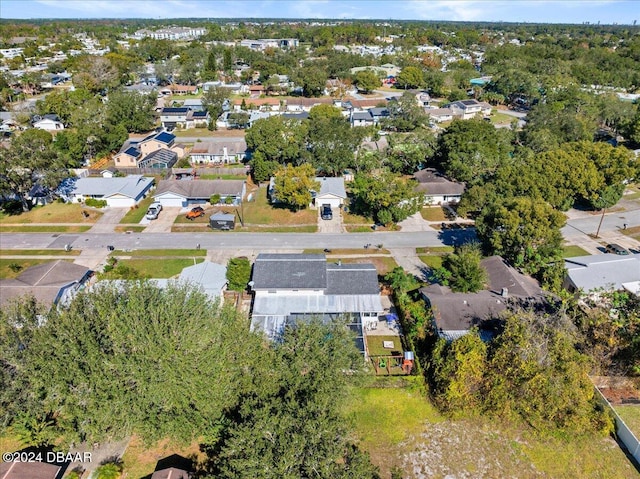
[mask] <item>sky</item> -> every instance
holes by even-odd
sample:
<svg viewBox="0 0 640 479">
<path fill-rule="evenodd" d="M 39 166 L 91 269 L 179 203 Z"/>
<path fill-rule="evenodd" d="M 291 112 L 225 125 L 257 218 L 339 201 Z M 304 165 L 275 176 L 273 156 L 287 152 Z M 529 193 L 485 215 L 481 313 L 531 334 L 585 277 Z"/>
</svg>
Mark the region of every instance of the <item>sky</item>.
<svg viewBox="0 0 640 479">
<path fill-rule="evenodd" d="M 58 18 L 151 18 L 155 19 L 176 18 L 281 18 L 423 20 L 471 21 L 494 21 L 544 23 L 573 23 L 632 24 L 635 19 L 640 25 L 640 0 L 399 0 L 186 0 L 0 0 L 0 19 Z"/>
</svg>

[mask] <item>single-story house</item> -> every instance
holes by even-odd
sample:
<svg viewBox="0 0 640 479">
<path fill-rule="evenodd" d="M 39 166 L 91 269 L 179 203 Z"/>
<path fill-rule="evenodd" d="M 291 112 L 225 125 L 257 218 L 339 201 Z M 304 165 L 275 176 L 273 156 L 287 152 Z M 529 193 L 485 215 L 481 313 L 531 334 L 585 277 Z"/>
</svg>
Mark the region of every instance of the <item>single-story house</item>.
<svg viewBox="0 0 640 479">
<path fill-rule="evenodd" d="M 0 289 L 2 293 L 0 297 L 0 306 L 4 306 L 9 300 L 27 295 L 33 295 L 38 301 L 50 306 L 68 304 L 84 286 L 93 273 L 89 268 L 63 260 L 58 260 L 32 266 L 20 273 L 15 279 L 0 279 Z"/>
<path fill-rule="evenodd" d="M 213 300 L 222 299 L 223 293 L 228 282 L 226 276 L 227 266 L 207 261 L 191 266 L 185 267 L 179 275 L 179 280 L 183 282 L 199 285 L 208 296 Z"/>
<path fill-rule="evenodd" d="M 57 115 L 53 114 L 47 114 L 39 118 L 33 123 L 33 127 L 39 129 L 50 131 L 60 131 L 65 129 L 64 125 L 61 120 Z"/>
<path fill-rule="evenodd" d="M 253 267 L 252 279 L 249 284 L 253 293 L 253 303 L 251 319 L 251 330 L 262 332 L 270 339 L 278 339 L 288 325 L 294 325 L 298 322 L 318 318 L 327 321 L 340 318 L 346 319 L 350 328 L 355 332 L 357 346 L 364 355 L 366 350 L 366 339 L 363 332 L 368 323 L 377 322 L 379 316 L 384 310 L 381 301 L 377 272 L 373 264 L 356 264 L 328 263 L 324 254 L 258 254 Z"/>
<path fill-rule="evenodd" d="M 194 85 L 186 85 L 172 84 L 168 86 L 168 88 L 172 94 L 182 95 L 191 94 L 197 94 L 199 90 L 198 86 Z"/>
<path fill-rule="evenodd" d="M 183 102 L 182 106 L 185 107 L 192 109 L 194 111 L 204 111 L 205 109 L 203 104 L 202 99 L 197 98 L 195 99 L 187 99 Z"/>
<path fill-rule="evenodd" d="M 428 115 L 434 122 L 439 123 L 447 121 L 452 121 L 454 117 L 454 113 L 452 109 L 448 108 L 437 108 L 433 109 L 429 109 L 425 110 Z"/>
<path fill-rule="evenodd" d="M 195 144 L 190 153 L 191 164 L 221 164 L 240 163 L 246 158 L 247 152 L 247 147 L 244 139 L 238 140 L 229 139 L 229 141 L 221 142 L 203 142 Z"/>
<path fill-rule="evenodd" d="M 209 203 L 211 196 L 216 195 L 220 195 L 222 204 L 228 201 L 233 205 L 240 205 L 246 192 L 246 182 L 243 180 L 161 180 L 153 196 L 155 200 L 161 203 L 163 207 L 186 207 L 192 205 Z"/>
<path fill-rule="evenodd" d="M 317 208 L 324 204 L 328 204 L 333 208 L 340 208 L 344 203 L 347 196 L 343 177 L 316 177 L 315 180 L 320 183 L 320 192 L 312 192 L 313 203 Z"/>
<path fill-rule="evenodd" d="M 473 99 L 461 100 L 453 102 L 446 106 L 451 109 L 455 118 L 459 118 L 464 120 L 472 118 L 479 114 L 486 116 L 491 115 L 492 107 L 487 103 L 478 101 Z"/>
<path fill-rule="evenodd" d="M 625 290 L 640 296 L 640 254 L 620 255 L 608 253 L 598 255 L 574 257 L 565 259 L 565 266 L 567 273 L 564 283 L 564 288 L 573 293 L 580 291 L 587 293 L 596 292 L 600 290 L 606 291 Z"/>
<path fill-rule="evenodd" d="M 489 283 L 487 288 L 475 293 L 454 293 L 449 288 L 437 284 L 433 284 L 420 289 L 421 294 L 431 309 L 432 317 L 432 325 L 437 335 L 449 342 L 466 334 L 474 327 L 478 328 L 483 339 L 490 339 L 494 332 L 493 320 L 499 319 L 513 307 L 538 307 L 545 304 L 545 298 L 541 289 L 535 280 L 520 273 L 508 264 L 499 256 L 493 256 L 482 260 L 481 265 L 487 272 Z"/>
<path fill-rule="evenodd" d="M 61 466 L 42 462 L 23 462 L 16 461 L 12 462 L 0 462 L 0 479 L 57 479 L 61 469 Z"/>
<path fill-rule="evenodd" d="M 123 177 L 114 177 L 110 178 L 98 177 L 77 178 L 68 188 L 67 192 L 61 193 L 73 202 L 82 202 L 89 198 L 105 200 L 110 207 L 131 207 L 139 203 L 150 191 L 154 183 L 154 179 L 140 175 L 130 175 Z"/>
<path fill-rule="evenodd" d="M 452 181 L 446 178 L 443 174 L 432 168 L 426 168 L 415 173 L 413 176 L 418 183 L 415 190 L 425 195 L 425 205 L 437 205 L 454 203 L 458 203 L 465 190 L 465 184 Z"/>
</svg>

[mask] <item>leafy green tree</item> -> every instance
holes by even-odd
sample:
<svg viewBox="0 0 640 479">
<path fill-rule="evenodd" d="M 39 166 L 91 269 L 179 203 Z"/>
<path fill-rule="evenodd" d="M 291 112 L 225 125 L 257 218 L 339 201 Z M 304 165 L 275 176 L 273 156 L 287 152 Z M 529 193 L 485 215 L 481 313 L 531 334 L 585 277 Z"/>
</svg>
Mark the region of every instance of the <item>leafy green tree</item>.
<svg viewBox="0 0 640 479">
<path fill-rule="evenodd" d="M 418 104 L 414 93 L 409 92 L 405 92 L 401 97 L 392 99 L 387 106 L 389 113 L 389 118 L 384 121 L 383 125 L 396 131 L 403 132 L 412 131 L 427 123 L 427 117 L 422 108 Z"/>
<path fill-rule="evenodd" d="M 353 163 L 354 152 L 361 140 L 356 129 L 350 127 L 349 121 L 336 112 L 334 107 L 319 109 L 309 119 L 307 141 L 307 146 L 310 160 L 315 167 L 327 175 L 336 176 Z M 320 112 L 325 112 L 321 116 Z"/>
<path fill-rule="evenodd" d="M 245 138 L 248 149 L 252 151 L 254 155 L 261 153 L 265 161 L 276 161 L 283 165 L 288 163 L 299 164 L 305 148 L 307 129 L 307 124 L 294 120 L 287 120 L 278 115 L 255 121 L 250 128 L 246 130 Z"/>
<path fill-rule="evenodd" d="M 488 206 L 476 220 L 477 233 L 487 253 L 500 255 L 516 267 L 520 267 L 530 273 L 539 272 L 547 263 L 560 259 L 562 239 L 560 229 L 566 222 L 564 215 L 542 200 L 525 197 L 515 197 Z"/>
<path fill-rule="evenodd" d="M 228 289 L 232 291 L 245 291 L 251 275 L 251 265 L 247 257 L 239 257 L 237 258 L 231 258 L 227 264 L 227 272 L 226 274 L 228 282 Z"/>
<path fill-rule="evenodd" d="M 314 65 L 301 67 L 296 73 L 295 80 L 296 84 L 302 87 L 304 97 L 318 97 L 323 95 L 328 77 L 326 71 Z"/>
<path fill-rule="evenodd" d="M 268 181 L 275 173 L 281 165 L 278 162 L 270 160 L 266 160 L 264 154 L 260 151 L 253 153 L 250 163 L 252 176 L 255 181 L 259 182 Z"/>
<path fill-rule="evenodd" d="M 380 87 L 381 83 L 380 79 L 376 73 L 370 70 L 365 70 L 357 72 L 354 78 L 354 83 L 359 90 L 365 93 L 368 93 Z"/>
<path fill-rule="evenodd" d="M 425 165 L 434 155 L 437 145 L 437 140 L 434 134 L 429 129 L 417 129 L 412 132 L 407 134 L 389 134 L 388 139 L 389 145 L 386 152 L 385 163 L 392 171 L 407 174 L 412 174 Z"/>
<path fill-rule="evenodd" d="M 109 94 L 107 105 L 107 119 L 106 121 L 114 125 L 119 124 L 124 126 L 128 132 L 140 133 L 151 130 L 155 124 L 154 112 L 155 104 L 155 99 L 150 95 L 142 95 L 135 92 L 128 92 L 120 90 L 116 90 Z"/>
<path fill-rule="evenodd" d="M 300 322 L 287 328 L 280 342 L 271 349 L 263 351 L 263 359 L 270 367 L 254 377 L 253 393 L 240 396 L 236 405 L 228 410 L 223 420 L 224 428 L 209 447 L 212 464 L 211 473 L 218 477 L 273 479 L 277 478 L 296 479 L 303 477 L 331 478 L 335 477 L 373 479 L 379 478 L 376 468 L 371 465 L 368 458 L 351 443 L 341 415 L 341 410 L 350 377 L 345 371 L 358 372 L 363 361 L 356 350 L 349 330 L 339 321 L 326 325 L 317 320 L 311 320 L 308 324 Z"/>
<path fill-rule="evenodd" d="M 443 261 L 443 268 L 447 270 L 450 276 L 448 280 L 448 284 L 454 292 L 476 292 L 484 288 L 487 278 L 487 274 L 481 264 L 482 256 L 480 245 L 476 243 L 466 243 L 462 245 L 457 246 L 454 253 L 446 255 Z"/>
<path fill-rule="evenodd" d="M 15 138 L 7 148 L 0 148 L 0 193 L 6 195 L 14 195 L 21 203 L 24 211 L 28 211 L 32 206 L 27 199 L 28 192 L 36 183 L 54 189 L 62 179 L 68 176 L 52 145 L 52 135 L 44 130 L 30 129 Z"/>
<path fill-rule="evenodd" d="M 492 176 L 498 168 L 509 160 L 510 155 L 513 150 L 510 133 L 504 129 L 497 130 L 492 124 L 481 120 L 473 119 L 469 120 L 455 120 L 439 138 L 439 160 L 445 172 L 451 177 L 471 185 L 482 183 Z"/>
<path fill-rule="evenodd" d="M 107 463 L 98 467 L 95 474 L 97 479 L 116 479 L 120 478 L 123 470 L 123 466 L 118 463 Z"/>
<path fill-rule="evenodd" d="M 281 167 L 275 173 L 275 194 L 278 200 L 288 206 L 295 211 L 307 207 L 311 202 L 312 198 L 311 191 L 319 191 L 320 185 L 315 179 L 316 172 L 314 167 L 309 164 L 305 164 L 295 167 L 289 163 L 286 167 Z"/>
<path fill-rule="evenodd" d="M 93 93 L 97 93 L 105 91 L 120 85 L 119 73 L 117 69 L 108 58 L 99 56 L 85 55 L 79 62 L 77 66 L 77 70 L 72 79 L 73 83 L 76 88 L 88 90 Z"/>
<path fill-rule="evenodd" d="M 419 67 L 413 66 L 407 66 L 399 73 L 396 79 L 397 81 L 396 85 L 398 88 L 409 89 L 413 89 L 422 88 L 425 84 L 423 72 Z"/>
<path fill-rule="evenodd" d="M 202 291 L 186 285 L 170 284 L 165 290 L 142 280 L 113 285 L 104 283 L 90 292 L 82 292 L 65 310 L 52 310 L 24 348 L 25 360 L 15 381 L 28 386 L 30 401 L 35 401 L 43 412 L 56 412 L 56 427 L 68 441 L 92 441 L 128 435 L 135 431 L 148 442 L 169 436 L 185 441 L 210 432 L 213 420 L 234 403 L 245 380 L 239 372 L 257 344 L 254 337 L 246 337 L 246 327 L 233 308 L 217 308 Z M 17 406 L 35 410 L 28 403 Z"/>
<path fill-rule="evenodd" d="M 366 174 L 357 174 L 351 186 L 353 197 L 353 209 L 358 212 L 371 217 L 384 224 L 401 221 L 420 210 L 424 202 L 424 196 L 415 191 L 415 181 L 386 170 L 382 170 Z"/>
<path fill-rule="evenodd" d="M 223 106 L 225 102 L 231 97 L 228 89 L 214 86 L 211 86 L 202 98 L 203 106 L 208 112 L 212 120 L 212 122 L 215 126 L 215 120 L 217 120 L 224 111 Z"/>
</svg>

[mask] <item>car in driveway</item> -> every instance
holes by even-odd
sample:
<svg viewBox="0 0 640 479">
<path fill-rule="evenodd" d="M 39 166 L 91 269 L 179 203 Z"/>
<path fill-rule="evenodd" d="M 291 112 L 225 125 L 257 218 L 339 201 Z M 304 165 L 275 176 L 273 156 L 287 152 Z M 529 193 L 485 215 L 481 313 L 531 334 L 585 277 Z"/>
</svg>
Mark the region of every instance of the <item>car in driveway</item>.
<svg viewBox="0 0 640 479">
<path fill-rule="evenodd" d="M 159 214 L 162 209 L 162 205 L 158 202 L 153 202 L 149 207 L 146 214 L 146 219 L 150 220 L 154 220 L 158 218 Z"/>
<path fill-rule="evenodd" d="M 620 255 L 629 255 L 630 253 L 627 249 L 618 244 L 612 243 L 614 244 L 608 244 L 605 249 L 606 253 L 608 253 Z"/>
<path fill-rule="evenodd" d="M 331 206 L 328 204 L 323 204 L 321 207 L 321 219 L 326 220 L 331 220 L 333 216 L 332 217 L 332 213 Z"/>
<path fill-rule="evenodd" d="M 201 207 L 198 206 L 193 208 L 188 212 L 186 214 L 186 218 L 190 220 L 193 220 L 200 217 L 205 215 L 205 210 Z"/>
</svg>

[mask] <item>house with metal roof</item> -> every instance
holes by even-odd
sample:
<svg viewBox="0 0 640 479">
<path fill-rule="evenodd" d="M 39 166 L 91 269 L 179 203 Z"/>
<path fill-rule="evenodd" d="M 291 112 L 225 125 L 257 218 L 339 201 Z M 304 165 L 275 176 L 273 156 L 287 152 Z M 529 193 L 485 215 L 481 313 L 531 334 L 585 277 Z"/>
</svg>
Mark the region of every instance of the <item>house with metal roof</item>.
<svg viewBox="0 0 640 479">
<path fill-rule="evenodd" d="M 150 191 L 154 183 L 154 179 L 140 175 L 129 175 L 124 177 L 113 177 L 109 178 L 101 177 L 94 177 L 78 178 L 66 185 L 65 186 L 65 191 L 60 191 L 60 195 L 72 202 L 83 202 L 89 198 L 105 200 L 110 207 L 132 207 L 139 203 Z"/>
<path fill-rule="evenodd" d="M 418 183 L 416 187 L 416 191 L 424 194 L 425 200 L 425 205 L 438 205 L 454 203 L 458 203 L 465 190 L 465 185 L 462 183 L 455 182 L 448 179 L 441 173 L 435 169 L 431 168 L 426 168 L 415 173 L 413 176 Z"/>
<path fill-rule="evenodd" d="M 347 264 L 327 262 L 324 254 L 259 254 L 253 266 L 252 280 L 249 284 L 253 293 L 253 303 L 251 321 L 251 330 L 263 333 L 268 338 L 274 340 L 281 336 L 287 326 L 292 326 L 299 322 L 317 318 L 327 321 L 343 318 L 355 333 L 357 345 L 364 354 L 366 350 L 366 340 L 363 332 L 367 324 L 377 322 L 379 316 L 384 310 L 381 301 L 377 272 L 373 264 Z"/>
<path fill-rule="evenodd" d="M 10 299 L 32 294 L 40 302 L 49 306 L 67 304 L 82 288 L 94 272 L 86 267 L 62 260 L 57 260 L 32 266 L 20 273 L 16 278 L 0 280 L 0 289 L 2 293 L 0 297 L 0 306 L 4 306 Z"/>
<path fill-rule="evenodd" d="M 544 293 L 535 280 L 518 272 L 499 256 L 492 256 L 482 260 L 481 264 L 487 273 L 488 283 L 486 288 L 475 293 L 454 293 L 450 288 L 437 284 L 432 284 L 419 290 L 431 310 L 433 329 L 439 337 L 451 341 L 469 333 L 472 328 L 477 327 L 483 339 L 490 339 L 495 332 L 495 321 L 514 308 L 529 307 L 539 308 L 546 304 Z"/>
<path fill-rule="evenodd" d="M 487 116 L 491 114 L 492 107 L 489 104 L 472 99 L 467 100 L 461 100 L 450 103 L 447 108 L 451 109 L 455 118 L 459 118 L 464 120 L 472 118 L 479 114 Z"/>
<path fill-rule="evenodd" d="M 161 180 L 153 196 L 155 200 L 161 203 L 163 207 L 186 207 L 192 205 L 209 203 L 211 196 L 215 195 L 219 195 L 222 203 L 228 203 L 234 205 L 239 205 L 242 201 L 246 192 L 246 182 L 243 180 Z"/>
<path fill-rule="evenodd" d="M 199 285 L 206 294 L 213 300 L 222 299 L 222 296 L 228 282 L 226 276 L 226 266 L 209 261 L 205 261 L 196 265 L 185 267 L 180 274 L 179 279 L 182 282 L 186 282 L 192 284 Z"/>
<path fill-rule="evenodd" d="M 320 185 L 320 190 L 317 192 L 312 191 L 313 204 L 317 207 L 319 207 L 324 204 L 328 204 L 333 208 L 338 208 L 342 206 L 347 197 L 344 180 L 344 177 L 316 177 L 315 179 Z"/>
<path fill-rule="evenodd" d="M 620 255 L 608 253 L 598 255 L 574 257 L 565 259 L 565 267 L 567 274 L 564 283 L 564 288 L 571 292 L 596 293 L 600 291 L 608 291 L 625 290 L 640 296 L 640 254 Z"/>
</svg>

